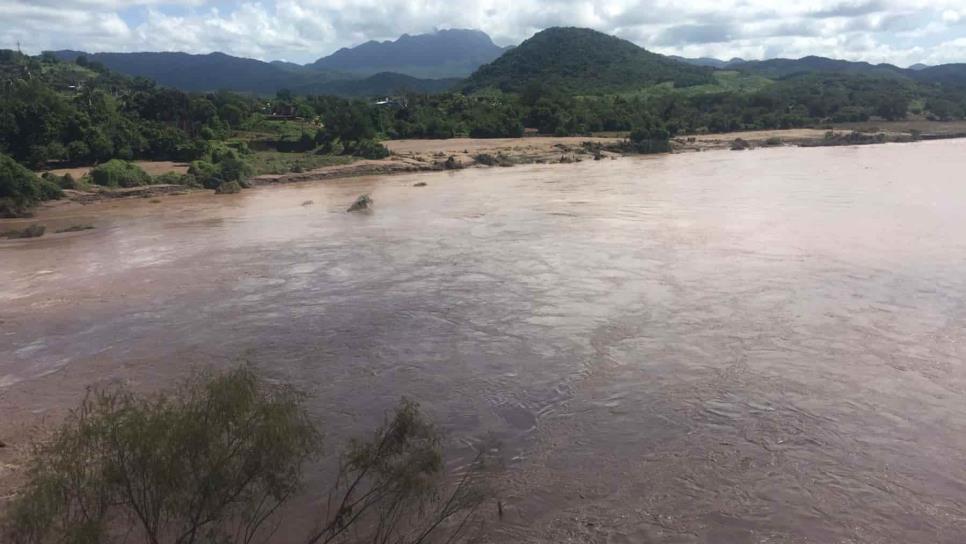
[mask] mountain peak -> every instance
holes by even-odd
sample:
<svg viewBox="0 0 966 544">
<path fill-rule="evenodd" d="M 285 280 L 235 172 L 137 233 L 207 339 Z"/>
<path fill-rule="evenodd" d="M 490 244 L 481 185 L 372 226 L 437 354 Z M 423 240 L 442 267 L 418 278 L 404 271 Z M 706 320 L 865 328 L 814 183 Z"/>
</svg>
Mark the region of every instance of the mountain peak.
<svg viewBox="0 0 966 544">
<path fill-rule="evenodd" d="M 493 62 L 482 67 L 470 77 L 466 89 L 473 90 L 491 87 L 510 92 L 520 91 L 534 84 L 552 86 L 565 92 L 586 93 L 617 92 L 637 89 L 650 84 L 669 82 L 682 86 L 712 82 L 711 69 L 686 64 L 648 51 L 626 40 L 587 28 L 567 27 L 554 27 L 540 31 Z"/>
<path fill-rule="evenodd" d="M 394 41 L 369 41 L 352 48 L 342 48 L 331 55 L 320 59 L 310 65 L 315 68 L 334 70 L 360 75 L 369 75 L 386 71 L 392 71 L 419 77 L 464 77 L 481 65 L 494 59 L 503 53 L 503 49 L 493 43 L 489 36 L 481 31 L 468 29 L 444 29 L 425 34 L 404 34 Z"/>
</svg>

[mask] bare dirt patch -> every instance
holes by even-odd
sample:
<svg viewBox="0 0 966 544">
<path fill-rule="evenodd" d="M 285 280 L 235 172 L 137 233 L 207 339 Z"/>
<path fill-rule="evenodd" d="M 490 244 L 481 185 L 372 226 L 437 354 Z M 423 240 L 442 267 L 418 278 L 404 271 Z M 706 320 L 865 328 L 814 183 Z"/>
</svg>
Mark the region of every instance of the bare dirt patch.
<svg viewBox="0 0 966 544">
<path fill-rule="evenodd" d="M 166 161 L 133 161 L 148 174 L 155 176 L 171 172 L 179 174 L 183 174 L 187 173 L 189 165 L 185 163 Z M 50 172 L 60 176 L 70 173 L 73 178 L 78 179 L 88 174 L 93 167 L 91 165 L 82 167 L 53 169 Z"/>
</svg>

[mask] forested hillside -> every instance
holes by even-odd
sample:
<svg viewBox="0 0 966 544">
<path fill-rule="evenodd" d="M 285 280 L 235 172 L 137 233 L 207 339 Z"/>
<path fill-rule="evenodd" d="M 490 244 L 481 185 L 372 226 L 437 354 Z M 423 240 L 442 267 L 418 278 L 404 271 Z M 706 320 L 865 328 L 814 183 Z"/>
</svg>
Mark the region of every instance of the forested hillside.
<svg viewBox="0 0 966 544">
<path fill-rule="evenodd" d="M 916 119 L 943 121 L 966 118 L 965 64 L 895 72 L 887 66 L 812 59 L 791 67 L 786 62 L 746 63 L 724 70 L 692 66 L 647 52 L 628 42 L 583 29 L 549 29 L 481 69 L 462 85 L 451 79 L 414 90 L 414 77 L 380 73 L 364 79 L 328 82 L 301 88 L 281 89 L 269 96 L 216 92 L 183 92 L 146 79 L 120 75 L 83 56 L 66 62 L 51 54 L 31 57 L 10 50 L 0 53 L 0 215 L 20 214 L 41 199 L 57 197 L 61 189 L 75 187 L 75 182 L 130 186 L 156 181 L 123 162 L 137 159 L 191 162 L 187 176 L 164 178 L 164 182 L 215 188 L 260 173 L 280 173 L 351 160 L 355 157 L 380 158 L 389 153 L 377 140 L 389 138 L 518 137 L 528 128 L 548 135 L 586 135 L 602 132 L 632 134 L 650 150 L 666 149 L 669 136 L 695 133 L 825 126 L 835 123 Z M 44 183 L 29 171 L 81 165 L 107 169 L 86 181 L 49 178 Z M 335 96 L 359 93 L 389 98 L 346 99 Z M 273 70 L 295 70 L 285 64 L 273 64 Z"/>
<path fill-rule="evenodd" d="M 482 67 L 467 80 L 466 89 L 472 91 L 490 88 L 506 92 L 519 92 L 536 82 L 552 87 L 564 93 L 597 94 L 631 90 L 663 82 L 671 82 L 681 87 L 712 82 L 711 69 L 683 63 L 645 50 L 630 42 L 589 29 L 573 28 L 551 28 L 540 32 L 491 63 Z"/>
</svg>

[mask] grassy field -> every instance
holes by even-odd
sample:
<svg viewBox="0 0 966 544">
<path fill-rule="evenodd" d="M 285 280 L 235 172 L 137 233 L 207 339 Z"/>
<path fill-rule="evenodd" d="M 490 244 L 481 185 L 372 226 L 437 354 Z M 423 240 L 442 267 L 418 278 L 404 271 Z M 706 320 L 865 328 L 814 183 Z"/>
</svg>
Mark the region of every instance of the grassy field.
<svg viewBox="0 0 966 544">
<path fill-rule="evenodd" d="M 252 165 L 256 175 L 269 174 L 285 174 L 285 173 L 306 171 L 326 166 L 346 164 L 353 162 L 356 158 L 349 156 L 318 155 L 313 153 L 286 153 L 274 151 L 256 151 L 252 157 Z"/>
<path fill-rule="evenodd" d="M 686 96 L 727 92 L 733 92 L 750 93 L 762 90 L 772 84 L 772 80 L 761 76 L 745 74 L 735 71 L 720 71 L 714 73 L 716 83 L 686 87 L 676 87 L 671 83 L 665 83 L 629 93 L 625 93 L 621 95 L 629 98 L 636 97 L 646 98 L 674 93 Z"/>
</svg>

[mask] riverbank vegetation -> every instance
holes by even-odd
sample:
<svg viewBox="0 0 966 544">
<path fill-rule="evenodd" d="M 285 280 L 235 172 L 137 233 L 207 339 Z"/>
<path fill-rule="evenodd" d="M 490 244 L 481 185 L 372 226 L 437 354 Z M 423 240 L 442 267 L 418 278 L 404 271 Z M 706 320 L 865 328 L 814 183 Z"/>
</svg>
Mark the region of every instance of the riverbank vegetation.
<svg viewBox="0 0 966 544">
<path fill-rule="evenodd" d="M 227 372 L 197 374 L 172 391 L 144 396 L 119 385 L 93 389 L 53 436 L 39 447 L 29 466 L 26 484 L 7 506 L 0 530 L 3 541 L 18 544 L 55 542 L 102 543 L 136 540 L 155 543 L 262 542 L 285 523 L 283 506 L 301 493 L 326 508 L 318 512 L 314 528 L 301 536 L 286 530 L 286 542 L 323 543 L 354 541 L 420 543 L 437 536 L 454 541 L 465 532 L 484 498 L 479 471 L 472 469 L 455 481 L 446 478 L 440 434 L 413 401 L 404 400 L 372 435 L 352 441 L 341 454 L 338 473 L 327 490 L 305 489 L 302 475 L 321 456 L 322 428 L 306 410 L 304 394 L 291 387 L 267 381 L 245 366 Z"/>
<path fill-rule="evenodd" d="M 628 135 L 621 152 L 662 152 L 670 149 L 669 140 L 677 135 L 828 126 L 832 124 L 907 119 L 956 120 L 966 118 L 966 87 L 957 81 L 925 82 L 889 74 L 815 71 L 782 73 L 769 77 L 760 73 L 686 66 L 611 37 L 580 29 L 556 29 L 541 33 L 478 72 L 456 91 L 431 95 L 406 93 L 378 100 L 351 99 L 328 96 L 299 96 L 284 90 L 271 97 L 221 92 L 191 93 L 160 87 L 146 79 L 121 76 L 81 57 L 74 62 L 60 61 L 53 55 L 31 57 L 12 51 L 0 51 L 0 204 L 0 215 L 21 215 L 44 199 L 59 198 L 61 190 L 97 185 L 121 188 L 154 183 L 170 183 L 212 189 L 233 181 L 244 187 L 249 176 L 306 171 L 315 168 L 389 156 L 382 139 L 475 137 L 480 138 L 518 137 L 530 133 L 559 136 L 603 133 Z M 131 160 L 164 160 L 190 164 L 187 173 L 153 178 L 128 165 Z M 97 164 L 86 179 L 32 178 L 30 171 Z M 634 66 L 640 80 L 629 83 L 613 75 Z M 603 79 L 580 76 L 588 71 L 608 75 Z M 590 40 L 600 47 L 574 47 Z M 574 54 L 560 59 L 561 46 Z"/>
</svg>

